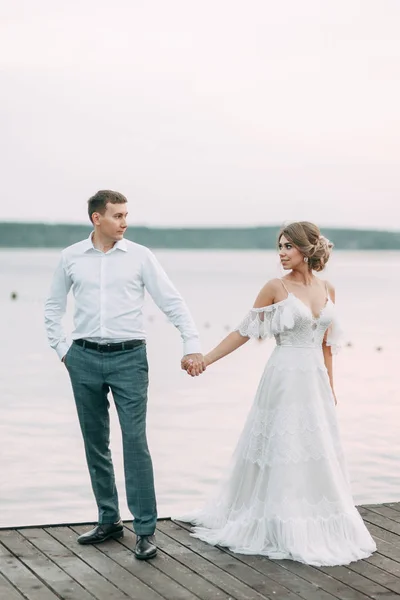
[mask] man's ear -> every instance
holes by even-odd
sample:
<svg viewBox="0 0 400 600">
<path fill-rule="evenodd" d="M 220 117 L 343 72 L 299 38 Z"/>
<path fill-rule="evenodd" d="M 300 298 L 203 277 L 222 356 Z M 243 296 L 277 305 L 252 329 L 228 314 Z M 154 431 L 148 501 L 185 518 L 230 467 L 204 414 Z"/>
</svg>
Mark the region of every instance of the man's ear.
<svg viewBox="0 0 400 600">
<path fill-rule="evenodd" d="M 99 225 L 100 221 L 100 213 L 96 212 L 92 213 L 92 223 L 95 225 Z"/>
</svg>

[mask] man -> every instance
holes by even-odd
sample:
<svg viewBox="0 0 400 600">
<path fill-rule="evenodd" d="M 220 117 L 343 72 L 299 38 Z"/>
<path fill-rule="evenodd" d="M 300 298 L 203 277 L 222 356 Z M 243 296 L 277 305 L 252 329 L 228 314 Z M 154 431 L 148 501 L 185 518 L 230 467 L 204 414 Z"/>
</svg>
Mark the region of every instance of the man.
<svg viewBox="0 0 400 600">
<path fill-rule="evenodd" d="M 96 193 L 88 202 L 89 217 L 95 229 L 88 238 L 64 249 L 53 279 L 51 290 L 45 306 L 45 321 L 49 341 L 68 370 L 74 394 L 92 486 L 98 508 L 98 525 L 91 531 L 77 538 L 80 544 L 92 544 L 123 536 L 123 525 L 120 518 L 114 472 L 109 445 L 109 404 L 107 396 L 111 389 L 116 406 L 122 432 L 127 503 L 134 518 L 134 529 L 137 536 L 135 554 L 138 559 L 147 559 L 156 555 L 157 550 L 154 537 L 157 515 L 152 462 L 146 440 L 146 416 L 148 381 L 148 369 L 142 309 L 146 288 L 155 302 L 179 330 L 183 339 L 184 353 L 181 366 L 191 364 L 191 374 L 199 375 L 205 369 L 198 333 L 185 303 L 150 250 L 143 246 L 124 239 L 124 234 L 127 228 L 127 200 L 121 193 L 105 190 Z M 75 299 L 73 342 L 69 348 L 61 323 L 66 308 L 68 292 L 72 288 Z"/>
</svg>

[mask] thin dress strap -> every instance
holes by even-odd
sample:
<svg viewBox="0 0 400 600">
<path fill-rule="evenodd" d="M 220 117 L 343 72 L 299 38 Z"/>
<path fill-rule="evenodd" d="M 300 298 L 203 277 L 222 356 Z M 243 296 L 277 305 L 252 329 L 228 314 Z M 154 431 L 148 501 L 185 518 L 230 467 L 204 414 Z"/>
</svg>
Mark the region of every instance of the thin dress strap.
<svg viewBox="0 0 400 600">
<path fill-rule="evenodd" d="M 286 286 L 283 280 L 284 279 L 280 279 L 280 281 L 282 284 L 282 285 L 289 296 L 289 291 Z"/>
<path fill-rule="evenodd" d="M 326 296 L 326 300 L 329 300 L 330 299 L 330 295 L 328 286 L 328 282 L 326 280 L 325 282 Z"/>
</svg>

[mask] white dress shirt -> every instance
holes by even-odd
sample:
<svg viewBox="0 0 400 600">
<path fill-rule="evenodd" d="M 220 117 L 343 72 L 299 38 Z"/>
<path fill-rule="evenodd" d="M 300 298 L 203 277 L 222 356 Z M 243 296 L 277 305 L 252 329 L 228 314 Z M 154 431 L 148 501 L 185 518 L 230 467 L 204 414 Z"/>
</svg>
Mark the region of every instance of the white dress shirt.
<svg viewBox="0 0 400 600">
<path fill-rule="evenodd" d="M 62 325 L 62 318 L 66 310 L 67 296 L 72 286 L 75 302 L 73 339 L 82 338 L 100 343 L 125 341 L 135 339 L 146 339 L 142 313 L 145 287 L 157 305 L 180 331 L 184 347 L 184 354 L 201 352 L 198 332 L 187 307 L 182 298 L 151 251 L 143 246 L 125 239 L 118 241 L 111 250 L 105 253 L 93 247 L 92 233 L 89 238 L 64 249 L 54 275 L 50 292 L 45 304 L 45 323 L 50 344 L 61 358 L 65 355 L 69 347 Z"/>
</svg>

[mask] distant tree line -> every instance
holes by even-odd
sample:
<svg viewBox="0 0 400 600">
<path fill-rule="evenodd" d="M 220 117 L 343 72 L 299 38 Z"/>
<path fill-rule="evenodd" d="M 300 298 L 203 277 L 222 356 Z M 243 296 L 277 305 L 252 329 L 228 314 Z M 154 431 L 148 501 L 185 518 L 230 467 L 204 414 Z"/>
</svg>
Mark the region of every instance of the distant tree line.
<svg viewBox="0 0 400 600">
<path fill-rule="evenodd" d="M 189 249 L 272 249 L 276 247 L 277 234 L 279 230 L 278 226 L 227 228 L 153 228 L 132 226 L 127 230 L 126 237 L 138 243 L 154 248 Z M 0 247 L 13 248 L 58 248 L 65 247 L 83 239 L 88 236 L 91 230 L 90 226 L 73 224 L 18 223 L 4 222 L 0 224 Z M 329 228 L 323 228 L 323 234 L 332 240 L 337 249 L 372 250 L 400 250 L 400 232 L 388 231 Z"/>
</svg>

